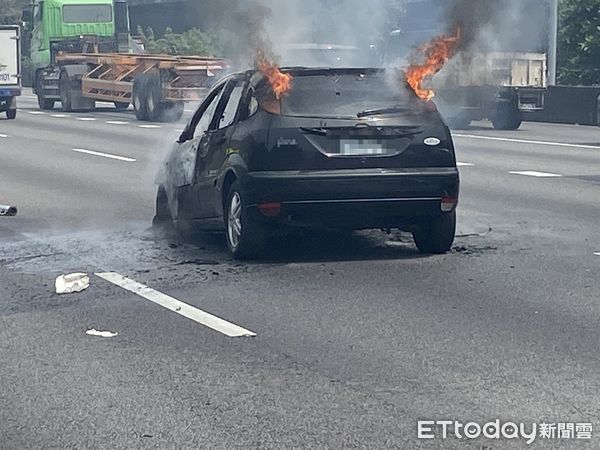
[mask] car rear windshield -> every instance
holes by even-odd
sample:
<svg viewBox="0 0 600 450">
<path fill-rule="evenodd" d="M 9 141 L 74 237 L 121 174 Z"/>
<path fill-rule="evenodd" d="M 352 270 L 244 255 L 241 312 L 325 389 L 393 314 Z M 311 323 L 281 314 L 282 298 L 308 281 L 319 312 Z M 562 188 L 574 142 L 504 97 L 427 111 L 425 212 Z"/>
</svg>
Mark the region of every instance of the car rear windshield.
<svg viewBox="0 0 600 450">
<path fill-rule="evenodd" d="M 398 74 L 386 76 L 383 72 L 372 73 L 364 72 L 359 72 L 348 74 L 340 74 L 298 75 L 294 77 L 292 89 L 281 99 L 281 111 L 282 115 L 301 116 L 338 117 L 351 117 L 376 115 L 377 111 L 392 114 L 400 114 L 404 112 L 418 112 L 423 110 L 423 105 Z"/>
<path fill-rule="evenodd" d="M 112 5 L 66 5 L 62 7 L 63 17 L 63 21 L 66 23 L 104 23 L 112 21 Z"/>
</svg>

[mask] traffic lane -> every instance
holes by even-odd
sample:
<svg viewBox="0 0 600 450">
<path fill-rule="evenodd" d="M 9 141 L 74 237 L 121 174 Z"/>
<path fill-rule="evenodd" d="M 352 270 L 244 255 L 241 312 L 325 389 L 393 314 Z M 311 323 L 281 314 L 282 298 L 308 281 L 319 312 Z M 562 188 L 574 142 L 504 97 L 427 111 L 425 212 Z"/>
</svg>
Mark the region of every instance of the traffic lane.
<svg viewBox="0 0 600 450">
<path fill-rule="evenodd" d="M 153 213 L 153 201 L 156 188 L 154 184 L 155 168 L 150 166 L 114 160 L 73 152 L 72 148 L 41 139 L 33 141 L 29 140 L 26 145 L 21 144 L 24 140 L 14 139 L 18 144 L 0 151 L 0 172 L 3 183 L 3 201 L 17 204 L 19 208 L 19 218 L 36 219 L 55 226 L 68 226 L 86 223 L 90 226 L 105 226 L 125 221 L 146 219 L 149 224 Z"/>
<path fill-rule="evenodd" d="M 461 134 L 469 134 L 493 137 L 504 138 L 532 140 L 537 140 L 549 142 L 561 142 L 580 145 L 600 146 L 600 128 L 596 126 L 587 126 L 564 124 L 557 124 L 533 122 L 523 122 L 522 126 L 517 130 L 495 130 L 489 122 L 484 121 L 480 122 L 473 122 L 472 126 L 465 129 L 458 130 L 454 130 L 454 133 Z"/>
<path fill-rule="evenodd" d="M 529 170 L 566 175 L 593 175 L 599 173 L 600 159 L 600 147 L 596 149 L 577 147 L 563 147 L 552 145 L 481 140 L 462 136 L 455 136 L 454 140 L 458 160 L 479 166 L 507 171 Z"/>
<path fill-rule="evenodd" d="M 95 286 L 68 305 L 62 297 L 52 309 L 27 315 L 18 313 L 5 318 L 7 339 L 2 339 L 4 362 L 0 370 L 5 388 L 0 395 L 3 399 L 0 429 L 5 441 L 17 446 L 25 442 L 30 446 L 65 445 L 77 442 L 92 446 L 137 446 L 144 440 L 150 445 L 208 446 L 258 445 L 336 445 L 361 441 L 384 447 L 392 443 L 400 445 L 412 437 L 413 423 L 399 424 L 400 410 L 383 403 L 369 392 L 328 378 L 271 349 L 258 340 L 230 340 L 130 296 L 124 296 L 94 279 Z M 84 335 L 85 330 L 92 327 L 121 331 L 116 338 L 106 341 Z M 94 296 L 91 289 L 106 288 Z"/>
</svg>

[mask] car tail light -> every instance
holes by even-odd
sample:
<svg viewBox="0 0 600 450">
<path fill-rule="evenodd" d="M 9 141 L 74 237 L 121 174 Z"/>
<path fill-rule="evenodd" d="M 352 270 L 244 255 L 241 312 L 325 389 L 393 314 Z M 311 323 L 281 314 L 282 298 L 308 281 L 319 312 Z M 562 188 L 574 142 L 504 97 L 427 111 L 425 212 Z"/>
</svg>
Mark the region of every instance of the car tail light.
<svg viewBox="0 0 600 450">
<path fill-rule="evenodd" d="M 444 196 L 441 201 L 441 211 L 444 212 L 451 212 L 457 207 L 458 203 L 458 198 L 454 197 Z"/>
<path fill-rule="evenodd" d="M 274 217 L 278 216 L 281 212 L 282 207 L 281 203 L 277 202 L 272 202 L 274 203 L 265 203 L 259 204 L 258 208 L 261 213 L 265 216 L 270 217 Z"/>
</svg>

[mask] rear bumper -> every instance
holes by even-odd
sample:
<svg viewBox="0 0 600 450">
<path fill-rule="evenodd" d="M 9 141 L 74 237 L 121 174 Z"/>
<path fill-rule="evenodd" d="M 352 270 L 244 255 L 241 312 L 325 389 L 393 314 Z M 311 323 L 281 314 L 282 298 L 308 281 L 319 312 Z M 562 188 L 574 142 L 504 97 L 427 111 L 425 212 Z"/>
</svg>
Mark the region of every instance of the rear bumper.
<svg viewBox="0 0 600 450">
<path fill-rule="evenodd" d="M 265 220 L 299 226 L 359 229 L 408 227 L 423 218 L 442 214 L 441 201 L 443 197 L 459 198 L 459 174 L 457 168 L 427 168 L 423 169 L 374 169 L 331 171 L 316 171 L 256 172 L 248 173 L 244 181 L 246 203 L 255 215 Z M 257 206 L 264 203 L 281 203 L 281 212 L 275 217 L 264 217 Z"/>
</svg>

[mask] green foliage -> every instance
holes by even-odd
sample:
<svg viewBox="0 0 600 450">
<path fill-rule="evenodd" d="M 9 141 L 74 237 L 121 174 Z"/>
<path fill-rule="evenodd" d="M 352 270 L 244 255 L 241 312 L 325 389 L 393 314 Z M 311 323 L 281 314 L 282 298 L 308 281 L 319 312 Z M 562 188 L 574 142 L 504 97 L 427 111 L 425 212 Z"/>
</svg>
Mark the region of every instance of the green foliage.
<svg viewBox="0 0 600 450">
<path fill-rule="evenodd" d="M 0 0 L 0 24 L 9 25 L 20 24 L 22 11 L 27 5 L 31 4 L 31 0 Z"/>
<path fill-rule="evenodd" d="M 600 85 L 600 0 L 561 0 L 560 7 L 559 52 L 559 62 L 558 75 L 560 84 L 587 85 Z"/>
<path fill-rule="evenodd" d="M 153 54 L 186 55 L 185 56 L 195 55 L 200 56 L 223 56 L 224 52 L 224 47 L 223 43 L 219 38 L 216 33 L 202 31 L 198 29 L 191 29 L 181 34 L 173 33 L 172 29 L 167 29 L 165 33 L 162 37 L 156 37 L 152 29 L 148 28 L 145 32 L 142 29 L 137 31 L 144 37 L 147 51 Z"/>
</svg>

